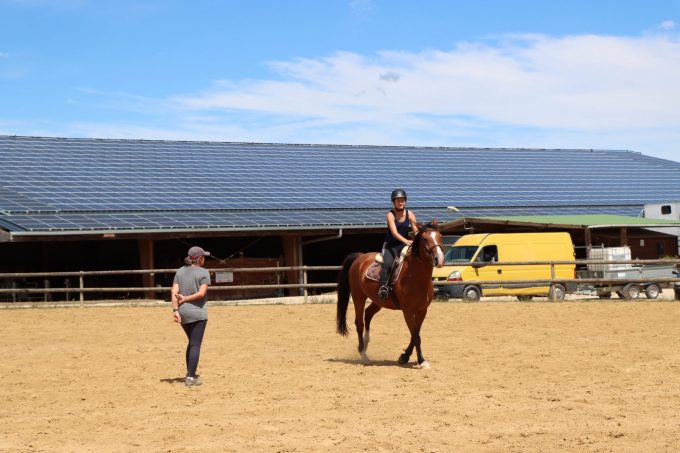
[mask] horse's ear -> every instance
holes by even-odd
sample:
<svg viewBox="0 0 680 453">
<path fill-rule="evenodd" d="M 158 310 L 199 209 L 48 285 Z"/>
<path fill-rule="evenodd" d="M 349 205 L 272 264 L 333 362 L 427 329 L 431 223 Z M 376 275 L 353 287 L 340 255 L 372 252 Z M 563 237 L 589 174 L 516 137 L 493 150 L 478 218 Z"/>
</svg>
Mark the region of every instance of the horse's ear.
<svg viewBox="0 0 680 453">
<path fill-rule="evenodd" d="M 420 222 L 416 222 L 416 226 L 419 232 L 422 229 L 423 225 L 424 224 Z"/>
<path fill-rule="evenodd" d="M 430 224 L 436 228 L 438 227 L 438 220 L 435 218 L 434 217 L 430 223 Z"/>
</svg>

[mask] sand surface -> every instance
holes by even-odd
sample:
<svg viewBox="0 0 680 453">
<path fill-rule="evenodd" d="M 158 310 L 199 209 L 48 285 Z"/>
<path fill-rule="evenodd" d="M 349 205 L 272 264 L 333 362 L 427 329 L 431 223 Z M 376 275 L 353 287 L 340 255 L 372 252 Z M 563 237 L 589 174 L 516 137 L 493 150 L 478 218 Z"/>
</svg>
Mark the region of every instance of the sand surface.
<svg viewBox="0 0 680 453">
<path fill-rule="evenodd" d="M 107 307 L 1 310 L 0 361 L 0 452 L 110 451 L 201 452 L 242 451 L 269 452 L 310 452 L 599 451 L 680 451 L 680 302 L 611 300 L 606 302 L 522 303 L 517 302 L 433 303 L 423 328 L 424 354 L 433 367 L 427 371 L 395 363 L 409 337 L 400 312 L 382 310 L 374 319 L 368 363 L 359 361 L 350 306 L 350 338 L 335 335 L 335 305 L 212 306 L 199 368 L 206 384 L 190 390 L 183 385 L 185 334 L 172 322 L 169 307 Z"/>
</svg>

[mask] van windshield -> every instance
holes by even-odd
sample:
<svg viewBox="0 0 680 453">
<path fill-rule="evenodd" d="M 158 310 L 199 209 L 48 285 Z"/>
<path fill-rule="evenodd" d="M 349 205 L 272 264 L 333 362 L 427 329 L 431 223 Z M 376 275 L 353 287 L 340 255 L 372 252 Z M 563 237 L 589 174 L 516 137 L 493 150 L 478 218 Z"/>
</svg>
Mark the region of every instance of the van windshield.
<svg viewBox="0 0 680 453">
<path fill-rule="evenodd" d="M 448 265 L 456 263 L 469 263 L 479 247 L 477 246 L 454 246 L 448 250 L 445 256 L 445 265 Z"/>
</svg>

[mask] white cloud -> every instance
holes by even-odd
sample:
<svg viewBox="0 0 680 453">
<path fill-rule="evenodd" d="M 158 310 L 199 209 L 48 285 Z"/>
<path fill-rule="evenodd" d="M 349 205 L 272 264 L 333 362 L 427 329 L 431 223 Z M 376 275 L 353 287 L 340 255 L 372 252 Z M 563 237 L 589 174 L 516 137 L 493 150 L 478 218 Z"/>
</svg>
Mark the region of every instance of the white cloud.
<svg viewBox="0 0 680 453">
<path fill-rule="evenodd" d="M 197 140 L 395 145 L 626 149 L 677 160 L 680 137 L 680 41 L 674 32 L 628 37 L 589 35 L 554 37 L 539 35 L 510 35 L 484 41 L 460 43 L 451 49 L 417 52 L 387 51 L 372 55 L 342 52 L 318 59 L 309 58 L 275 62 L 270 66 L 279 74 L 276 80 L 219 80 L 201 93 L 187 94 L 156 102 L 157 118 L 151 127 L 140 124 L 104 124 L 82 123 L 73 126 L 74 136 L 125 137 Z M 153 111 L 154 100 L 121 99 L 122 104 L 131 103 L 131 109 Z"/>
<path fill-rule="evenodd" d="M 663 30 L 669 31 L 670 30 L 674 30 L 676 27 L 676 25 L 674 21 L 672 20 L 664 20 L 659 26 L 660 29 Z"/>
<path fill-rule="evenodd" d="M 349 3 L 350 9 L 354 14 L 361 15 L 371 11 L 373 8 L 372 0 L 350 0 Z"/>
<path fill-rule="evenodd" d="M 4 52 L 0 52 L 0 58 L 8 58 L 9 56 L 9 54 Z"/>
<path fill-rule="evenodd" d="M 517 126 L 592 131 L 607 129 L 626 130 L 631 128 L 680 127 L 680 41 L 666 36 L 631 38 L 586 35 L 555 38 L 544 36 L 513 36 L 496 45 L 488 43 L 464 43 L 449 51 L 401 52 L 385 52 L 371 56 L 343 52 L 321 59 L 301 59 L 273 64 L 284 80 L 223 81 L 201 94 L 176 98 L 177 102 L 192 110 L 219 111 L 247 111 L 289 117 L 295 122 L 302 118 L 313 118 L 329 124 L 358 123 L 382 125 L 397 125 L 401 127 L 426 126 L 431 116 L 466 119 Z"/>
</svg>

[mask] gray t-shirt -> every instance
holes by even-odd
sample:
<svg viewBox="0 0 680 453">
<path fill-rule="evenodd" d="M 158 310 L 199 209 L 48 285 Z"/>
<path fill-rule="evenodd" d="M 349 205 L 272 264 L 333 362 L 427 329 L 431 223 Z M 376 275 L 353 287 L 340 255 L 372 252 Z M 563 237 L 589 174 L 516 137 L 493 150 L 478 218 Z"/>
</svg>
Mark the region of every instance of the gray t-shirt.
<svg viewBox="0 0 680 453">
<path fill-rule="evenodd" d="M 202 267 L 186 265 L 181 268 L 176 272 L 173 283 L 179 284 L 179 292 L 181 295 L 188 296 L 198 292 L 202 284 L 210 285 L 210 275 L 208 271 Z M 208 320 L 207 313 L 207 295 L 203 299 L 199 300 L 185 302 L 179 305 L 179 313 L 183 324 L 204 320 Z"/>
</svg>

